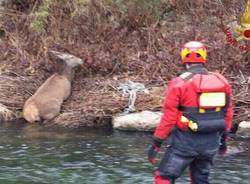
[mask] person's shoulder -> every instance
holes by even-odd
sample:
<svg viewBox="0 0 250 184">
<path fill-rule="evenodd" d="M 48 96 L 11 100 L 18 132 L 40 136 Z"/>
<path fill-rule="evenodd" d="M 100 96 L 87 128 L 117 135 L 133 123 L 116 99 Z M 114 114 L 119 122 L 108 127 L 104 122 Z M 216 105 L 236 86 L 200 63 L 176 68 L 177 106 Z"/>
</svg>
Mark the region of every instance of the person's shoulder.
<svg viewBox="0 0 250 184">
<path fill-rule="evenodd" d="M 179 78 L 186 81 L 187 80 L 191 79 L 193 77 L 193 73 L 187 71 L 182 73 L 177 77 Z"/>
<path fill-rule="evenodd" d="M 171 85 L 173 87 L 178 87 L 184 84 L 185 82 L 184 78 L 188 76 L 189 76 L 190 73 L 189 72 L 185 72 L 171 79 L 168 83 L 168 85 Z"/>
<path fill-rule="evenodd" d="M 225 83 L 229 85 L 229 83 L 227 79 L 226 80 L 225 76 L 218 72 L 210 72 L 208 73 L 214 75 Z"/>
<path fill-rule="evenodd" d="M 209 74 L 215 75 L 216 76 L 227 81 L 227 78 L 226 80 L 225 76 L 218 72 L 213 72 L 209 71 Z"/>
</svg>

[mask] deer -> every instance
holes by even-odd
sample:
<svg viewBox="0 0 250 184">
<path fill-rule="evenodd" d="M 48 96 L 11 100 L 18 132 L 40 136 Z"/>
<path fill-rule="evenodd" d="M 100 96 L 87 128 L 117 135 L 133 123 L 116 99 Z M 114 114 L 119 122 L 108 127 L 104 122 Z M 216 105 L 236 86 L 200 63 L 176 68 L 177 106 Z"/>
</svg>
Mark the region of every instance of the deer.
<svg viewBox="0 0 250 184">
<path fill-rule="evenodd" d="M 32 96 L 25 101 L 22 114 L 24 119 L 28 122 L 32 123 L 44 121 L 42 122 L 48 122 L 58 116 L 60 112 L 63 102 L 70 96 L 71 92 L 71 84 L 74 78 L 75 71 L 76 67 L 82 64 L 82 59 L 72 55 L 55 51 L 49 51 L 53 54 L 58 58 L 59 62 L 59 70 L 47 79 L 37 90 Z"/>
</svg>

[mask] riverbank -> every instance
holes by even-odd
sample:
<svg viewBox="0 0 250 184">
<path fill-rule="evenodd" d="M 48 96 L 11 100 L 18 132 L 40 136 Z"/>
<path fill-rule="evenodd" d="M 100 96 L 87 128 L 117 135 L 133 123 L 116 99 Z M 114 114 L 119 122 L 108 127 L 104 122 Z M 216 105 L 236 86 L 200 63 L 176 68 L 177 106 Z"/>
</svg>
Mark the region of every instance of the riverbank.
<svg viewBox="0 0 250 184">
<path fill-rule="evenodd" d="M 166 82 L 182 70 L 179 61 L 180 48 L 187 40 L 200 40 L 207 45 L 208 53 L 208 68 L 212 71 L 218 71 L 228 78 L 233 88 L 233 98 L 235 113 L 234 122 L 249 121 L 250 103 L 248 95 L 250 91 L 249 61 L 250 57 L 249 52 L 243 52 L 229 45 L 224 30 L 222 22 L 230 21 L 230 14 L 240 15 L 244 7 L 245 0 L 226 2 L 222 5 L 231 13 L 225 13 L 220 4 L 210 2 L 200 6 L 202 1 L 182 3 L 184 1 L 144 1 L 142 6 L 138 6 L 139 0 L 122 3 L 107 4 L 106 1 L 88 1 L 84 2 L 72 1 L 65 3 L 61 1 L 44 1 L 40 4 L 32 0 L 22 2 L 16 5 L 13 0 L 1 10 L 0 29 L 5 33 L 1 36 L 0 49 L 0 103 L 12 112 L 12 118 L 19 118 L 24 103 L 48 77 L 57 71 L 54 59 L 49 54 L 49 50 L 55 50 L 70 53 L 79 57 L 84 61 L 83 66 L 77 70 L 73 84 L 71 97 L 63 104 L 61 114 L 46 126 L 56 125 L 77 128 L 82 126 L 93 127 L 109 126 L 113 116 L 122 112 L 128 103 L 128 97 L 121 94 L 117 89 L 119 85 L 129 81 L 140 82 L 149 90 L 149 94 L 143 93 L 138 93 L 135 105 L 136 112 L 147 110 L 157 111 L 161 109 L 163 95 Z"/>
<path fill-rule="evenodd" d="M 146 84 L 147 93 L 139 92 L 135 102 L 135 112 L 150 111 L 140 114 L 133 113 L 129 115 L 120 114 L 124 111 L 128 104 L 129 96 L 121 93 L 118 89 L 120 85 L 126 83 L 128 79 L 128 77 L 120 75 L 106 78 L 101 76 L 97 77 L 85 78 L 82 80 L 76 80 L 73 84 L 73 89 L 70 97 L 63 105 L 60 115 L 44 126 L 57 126 L 66 127 L 72 129 L 77 129 L 81 127 L 112 127 L 123 130 L 138 130 L 149 131 L 153 130 L 159 120 L 161 113 L 157 112 L 161 110 L 165 86 L 163 85 L 156 86 L 156 84 Z M 26 99 L 35 92 L 38 87 L 43 83 L 42 79 L 39 83 L 31 82 L 35 81 L 34 76 L 26 77 L 22 77 L 15 73 L 5 71 L 0 76 L 0 119 L 3 121 L 15 121 L 22 118 L 21 110 Z M 243 112 L 242 105 L 243 99 L 234 97 L 234 104 L 240 104 L 240 106 L 233 107 L 235 110 L 239 109 L 238 113 Z M 247 121 L 243 121 L 245 126 L 240 127 L 240 131 L 250 130 Z M 239 114 L 235 114 L 234 122 L 240 123 L 239 118 Z M 130 80 L 138 81 L 138 78 L 129 77 Z M 76 73 L 76 79 L 80 74 L 81 73 Z M 242 117 L 248 120 L 248 115 L 247 117 Z M 242 95 L 243 90 L 241 92 Z"/>
<path fill-rule="evenodd" d="M 113 76 L 112 78 L 98 77 L 85 78 L 82 80 L 76 80 L 73 84 L 73 89 L 70 98 L 63 104 L 61 114 L 50 122 L 47 126 L 52 126 L 57 125 L 72 128 L 78 128 L 82 126 L 89 127 L 96 127 L 111 126 L 113 116 L 119 113 L 122 113 L 128 103 L 128 96 L 121 93 L 118 89 L 119 85 L 127 82 L 126 76 Z M 14 75 L 10 72 L 0 75 L 0 103 L 5 105 L 5 110 L 2 110 L 3 114 L 2 119 L 9 120 L 13 120 L 21 118 L 21 113 L 25 100 L 32 94 L 34 94 L 35 90 L 41 85 L 43 81 L 35 81 L 35 76 L 25 77 Z M 152 86 L 148 83 L 147 88 L 150 93 L 138 93 L 135 106 L 137 111 L 148 110 L 154 111 L 161 109 L 162 97 L 163 99 L 164 86 Z M 81 73 L 77 73 L 75 77 L 78 78 Z M 130 80 L 136 80 L 136 78 L 130 78 Z M 11 116 L 6 113 L 9 112 Z"/>
</svg>

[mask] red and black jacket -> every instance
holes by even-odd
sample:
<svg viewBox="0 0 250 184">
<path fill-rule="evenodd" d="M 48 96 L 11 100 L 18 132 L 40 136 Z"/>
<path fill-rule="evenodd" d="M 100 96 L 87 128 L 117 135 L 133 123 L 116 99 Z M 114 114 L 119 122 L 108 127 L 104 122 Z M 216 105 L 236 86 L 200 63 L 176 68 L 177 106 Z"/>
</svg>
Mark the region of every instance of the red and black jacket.
<svg viewBox="0 0 250 184">
<path fill-rule="evenodd" d="M 193 66 L 185 72 L 178 77 L 175 78 L 170 81 L 169 82 L 165 92 L 165 98 L 163 106 L 163 111 L 164 113 L 161 118 L 160 122 L 156 128 L 154 133 L 154 137 L 158 139 L 163 140 L 168 136 L 171 130 L 175 127 L 179 128 L 183 130 L 188 130 L 187 126 L 185 126 L 179 123 L 180 115 L 187 109 L 197 109 L 198 104 L 197 91 L 193 86 L 193 80 L 200 76 L 207 75 L 215 75 L 217 78 L 225 83 L 223 91 L 226 93 L 227 101 L 226 105 L 223 109 L 224 128 L 225 127 L 224 131 L 229 131 L 231 127 L 232 116 L 233 114 L 232 107 L 231 92 L 231 88 L 229 84 L 225 78 L 221 75 L 217 73 L 208 72 L 204 67 L 197 65 L 199 66 Z M 209 81 L 208 85 L 212 86 L 214 81 Z"/>
</svg>

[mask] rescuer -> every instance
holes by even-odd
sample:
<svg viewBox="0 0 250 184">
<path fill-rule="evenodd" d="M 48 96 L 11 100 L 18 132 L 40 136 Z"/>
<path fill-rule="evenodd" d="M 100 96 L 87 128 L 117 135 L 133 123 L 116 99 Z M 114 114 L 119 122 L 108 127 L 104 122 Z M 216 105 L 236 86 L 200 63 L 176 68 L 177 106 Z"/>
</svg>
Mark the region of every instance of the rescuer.
<svg viewBox="0 0 250 184">
<path fill-rule="evenodd" d="M 232 113 L 231 88 L 228 82 L 220 73 L 210 72 L 204 67 L 207 55 L 205 47 L 202 43 L 195 41 L 191 41 L 185 44 L 181 52 L 181 59 L 186 71 L 169 82 L 165 94 L 165 98 L 163 106 L 163 114 L 159 123 L 154 132 L 152 145 L 148 148 L 148 159 L 153 165 L 155 162 L 155 155 L 159 152 L 162 142 L 167 138 L 171 136 L 170 146 L 167 149 L 157 169 L 154 174 L 154 184 L 173 184 L 177 178 L 181 175 L 185 168 L 189 166 L 191 182 L 193 184 L 208 184 L 208 178 L 215 154 L 220 150 L 225 152 L 226 146 L 226 141 L 227 133 L 231 127 Z"/>
</svg>

